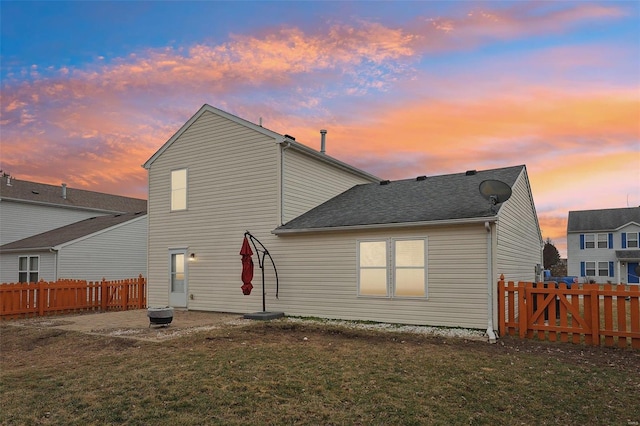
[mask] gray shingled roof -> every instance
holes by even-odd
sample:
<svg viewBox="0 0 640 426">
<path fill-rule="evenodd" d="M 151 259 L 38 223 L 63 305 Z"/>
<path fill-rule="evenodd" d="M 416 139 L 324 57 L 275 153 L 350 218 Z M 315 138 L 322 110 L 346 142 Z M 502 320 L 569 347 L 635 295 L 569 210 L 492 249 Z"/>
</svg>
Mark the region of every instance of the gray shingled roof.
<svg viewBox="0 0 640 426">
<path fill-rule="evenodd" d="M 640 259 L 640 250 L 616 250 L 615 253 L 616 253 L 616 257 L 618 260 L 625 261 L 632 261 Z"/>
<path fill-rule="evenodd" d="M 568 224 L 567 228 L 568 232 L 607 231 L 612 231 L 632 222 L 640 224 L 640 207 L 632 207 L 630 208 L 624 208 L 577 211 L 570 211 L 568 214 Z"/>
<path fill-rule="evenodd" d="M 0 183 L 0 199 L 32 203 L 54 205 L 72 208 L 116 213 L 137 212 L 147 210 L 147 201 L 143 199 L 132 198 L 67 187 L 66 192 L 66 199 L 62 198 L 62 187 L 58 186 L 21 180 L 10 178 L 10 185 L 7 184 L 7 177 L 3 177 Z"/>
<path fill-rule="evenodd" d="M 479 193 L 479 184 L 485 180 L 500 180 L 512 187 L 525 166 L 521 165 L 512 167 L 481 171 L 471 175 L 463 173 L 428 177 L 424 180 L 413 179 L 393 181 L 385 185 L 378 183 L 357 185 L 304 214 L 279 227 L 274 231 L 276 234 L 304 230 L 322 229 L 339 227 L 409 223 L 490 217 L 496 215 L 491 211 L 489 202 Z"/>
<path fill-rule="evenodd" d="M 48 249 L 106 229 L 111 227 L 134 219 L 146 215 L 146 210 L 141 212 L 99 216 L 87 219 L 20 240 L 5 244 L 0 247 L 0 252 L 6 252 L 15 250 L 38 249 Z"/>
</svg>

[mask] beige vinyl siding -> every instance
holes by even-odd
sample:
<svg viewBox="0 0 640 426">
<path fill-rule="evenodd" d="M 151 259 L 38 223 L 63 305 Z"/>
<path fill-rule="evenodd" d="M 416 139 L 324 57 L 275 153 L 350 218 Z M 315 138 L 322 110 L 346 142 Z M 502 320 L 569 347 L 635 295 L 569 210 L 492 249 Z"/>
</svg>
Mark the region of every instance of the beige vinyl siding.
<svg viewBox="0 0 640 426">
<path fill-rule="evenodd" d="M 63 246 L 60 250 L 58 256 L 58 278 L 83 279 L 97 282 L 103 278 L 110 280 L 134 278 L 141 274 L 146 277 L 147 249 L 147 218 L 145 216 L 133 220 Z"/>
<path fill-rule="evenodd" d="M 277 249 L 271 250 L 281 272 L 280 281 L 280 300 L 270 297 L 267 301 L 267 310 L 283 310 L 287 315 L 315 316 L 329 318 L 457 327 L 486 328 L 487 319 L 486 272 L 487 257 L 486 242 L 486 232 L 483 224 L 460 226 L 407 229 L 288 235 L 279 238 Z M 403 237 L 427 238 L 427 298 L 386 298 L 357 296 L 357 241 L 362 240 L 397 238 Z M 261 297 L 259 290 L 255 297 Z"/>
<path fill-rule="evenodd" d="M 534 207 L 527 175 L 524 169 L 512 188 L 512 197 L 500 208 L 497 230 L 497 260 L 495 274 L 495 282 L 502 273 L 506 280 L 523 281 L 535 281 L 535 264 L 542 264 L 542 240 Z"/>
<path fill-rule="evenodd" d="M 163 306 L 168 304 L 169 248 L 187 248 L 187 254 L 196 253 L 197 261 L 187 263 L 188 290 L 193 297 L 188 303 L 188 309 L 222 311 L 243 311 L 248 301 L 241 296 L 238 266 L 240 262 L 239 251 L 245 229 L 262 239 L 279 224 L 279 150 L 274 139 L 211 112 L 205 112 L 151 164 L 149 171 L 149 306 Z M 187 210 L 170 212 L 170 180 L 171 170 L 187 168 Z"/>
<path fill-rule="evenodd" d="M 90 211 L 24 203 L 2 200 L 0 203 L 0 245 L 6 244 L 77 222 L 88 218 L 105 215 L 102 213 L 98 213 Z"/>
<path fill-rule="evenodd" d="M 371 181 L 330 164 L 320 161 L 293 149 L 284 149 L 284 183 L 283 192 L 284 196 L 283 205 L 283 224 L 332 198 L 337 195 L 358 184 L 367 183 Z"/>
<path fill-rule="evenodd" d="M 48 252 L 25 252 L 23 253 L 6 253 L 0 254 L 0 283 L 14 283 L 18 281 L 19 257 L 24 256 L 39 256 L 39 279 L 42 279 L 46 281 L 55 281 L 55 254 Z"/>
</svg>

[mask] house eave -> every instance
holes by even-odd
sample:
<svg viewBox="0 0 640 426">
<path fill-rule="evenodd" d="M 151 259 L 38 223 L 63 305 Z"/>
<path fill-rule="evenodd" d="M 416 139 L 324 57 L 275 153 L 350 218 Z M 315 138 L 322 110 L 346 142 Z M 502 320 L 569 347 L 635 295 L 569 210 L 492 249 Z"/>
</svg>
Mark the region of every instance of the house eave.
<svg viewBox="0 0 640 426">
<path fill-rule="evenodd" d="M 481 217 L 458 219 L 453 219 L 430 221 L 409 222 L 377 224 L 357 225 L 329 227 L 315 228 L 287 229 L 273 230 L 271 234 L 279 235 L 308 234 L 313 233 L 336 232 L 385 229 L 410 228 L 422 227 L 445 226 L 472 224 L 476 224 L 488 222 L 497 222 L 499 216 L 490 216 L 486 217 Z"/>
<path fill-rule="evenodd" d="M 317 151 L 307 146 L 287 138 L 283 137 L 279 144 L 286 144 L 291 148 L 310 156 L 317 160 L 327 163 L 333 166 L 351 173 L 354 173 L 363 178 L 372 182 L 376 182 L 381 180 L 381 178 L 359 169 L 325 154 Z"/>
<path fill-rule="evenodd" d="M 0 252 L 1 254 L 14 253 L 42 252 L 44 251 L 48 252 L 54 250 L 55 251 L 54 247 L 48 246 L 44 247 L 28 247 L 24 248 L 6 249 L 1 249 Z"/>
<path fill-rule="evenodd" d="M 126 211 L 114 210 L 99 209 L 87 207 L 70 205 L 37 201 L 15 198 L 1 197 L 0 200 L 26 204 L 61 208 L 73 210 L 80 210 L 90 212 L 109 214 L 120 214 L 127 213 Z"/>
</svg>

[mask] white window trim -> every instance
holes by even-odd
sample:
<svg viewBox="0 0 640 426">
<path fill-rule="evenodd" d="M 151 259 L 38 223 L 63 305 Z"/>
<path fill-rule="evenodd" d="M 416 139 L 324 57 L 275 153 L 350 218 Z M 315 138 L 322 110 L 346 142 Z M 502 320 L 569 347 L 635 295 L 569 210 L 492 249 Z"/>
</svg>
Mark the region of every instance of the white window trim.
<svg viewBox="0 0 640 426">
<path fill-rule="evenodd" d="M 597 268 L 596 270 L 598 278 L 599 277 L 609 277 L 609 262 L 607 261 L 599 261 L 595 263 Z M 605 270 L 606 271 L 606 275 L 601 275 L 600 272 L 601 270 Z M 605 264 L 605 268 L 603 269 L 601 269 L 601 264 Z"/>
<path fill-rule="evenodd" d="M 585 275 L 588 277 L 593 277 L 597 276 L 598 268 L 598 262 L 596 261 L 585 261 Z M 588 264 L 592 263 L 594 264 L 593 268 L 589 268 Z M 591 270 L 593 271 L 593 274 L 589 274 L 590 269 Z"/>
<path fill-rule="evenodd" d="M 597 248 L 597 234 L 585 234 L 585 241 L 584 245 L 585 249 L 593 249 Z M 591 243 L 593 244 L 593 247 L 589 247 L 588 244 Z M 592 241 L 588 241 L 588 239 L 590 236 L 593 240 Z"/>
<path fill-rule="evenodd" d="M 639 246 L 640 233 L 638 232 L 627 232 L 626 235 L 626 244 L 627 248 L 638 248 Z M 629 243 L 633 241 L 634 243 L 635 241 L 635 245 L 631 246 L 630 245 Z M 634 236 L 634 238 L 630 238 L 630 234 Z"/>
<path fill-rule="evenodd" d="M 608 233 L 597 233 L 596 236 L 596 248 L 599 249 L 608 249 L 609 247 L 609 240 Z M 600 247 L 600 242 L 604 242 L 605 246 L 604 247 Z M 604 239 L 605 240 L 601 241 L 600 237 L 604 235 Z"/>
<path fill-rule="evenodd" d="M 428 299 L 428 237 L 424 236 L 416 236 L 414 237 L 409 236 L 405 237 L 360 239 L 356 240 L 356 266 L 357 288 L 357 295 L 362 298 L 389 299 L 424 300 Z M 424 244 L 424 296 L 398 296 L 395 294 L 396 286 L 396 241 L 415 241 L 422 240 Z M 386 295 L 370 295 L 361 293 L 360 273 L 361 269 L 360 262 L 360 244 L 364 242 L 385 242 L 386 246 L 386 264 L 385 268 L 386 272 Z M 365 269 L 383 269 L 382 267 L 369 267 Z M 400 267 L 404 269 L 417 269 L 408 267 Z"/>
</svg>

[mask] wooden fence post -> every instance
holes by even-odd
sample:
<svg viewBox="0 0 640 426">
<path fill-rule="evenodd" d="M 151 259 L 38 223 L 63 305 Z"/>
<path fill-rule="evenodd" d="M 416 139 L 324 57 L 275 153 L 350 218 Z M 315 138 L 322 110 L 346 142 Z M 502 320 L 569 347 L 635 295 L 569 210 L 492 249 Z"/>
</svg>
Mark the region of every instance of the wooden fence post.
<svg viewBox="0 0 640 426">
<path fill-rule="evenodd" d="M 107 310 L 108 296 L 108 289 L 106 280 L 103 276 L 103 278 L 101 282 L 101 309 L 103 312 Z"/>
<path fill-rule="evenodd" d="M 40 280 L 38 284 L 38 292 L 37 299 L 39 316 L 44 316 L 45 308 L 45 284 L 44 280 Z"/>
<path fill-rule="evenodd" d="M 598 285 L 594 284 L 590 286 L 591 309 L 592 329 L 592 344 L 596 346 L 600 345 L 599 325 L 600 321 L 599 308 L 599 298 Z"/>
<path fill-rule="evenodd" d="M 525 338 L 527 333 L 528 325 L 528 309 L 527 305 L 529 301 L 528 298 L 528 290 L 523 282 L 518 282 L 518 306 L 519 328 L 519 334 L 520 338 Z"/>
<path fill-rule="evenodd" d="M 141 273 L 138 278 L 138 309 L 141 309 L 145 307 L 144 304 L 144 297 L 145 289 L 144 287 L 145 281 Z"/>
</svg>

